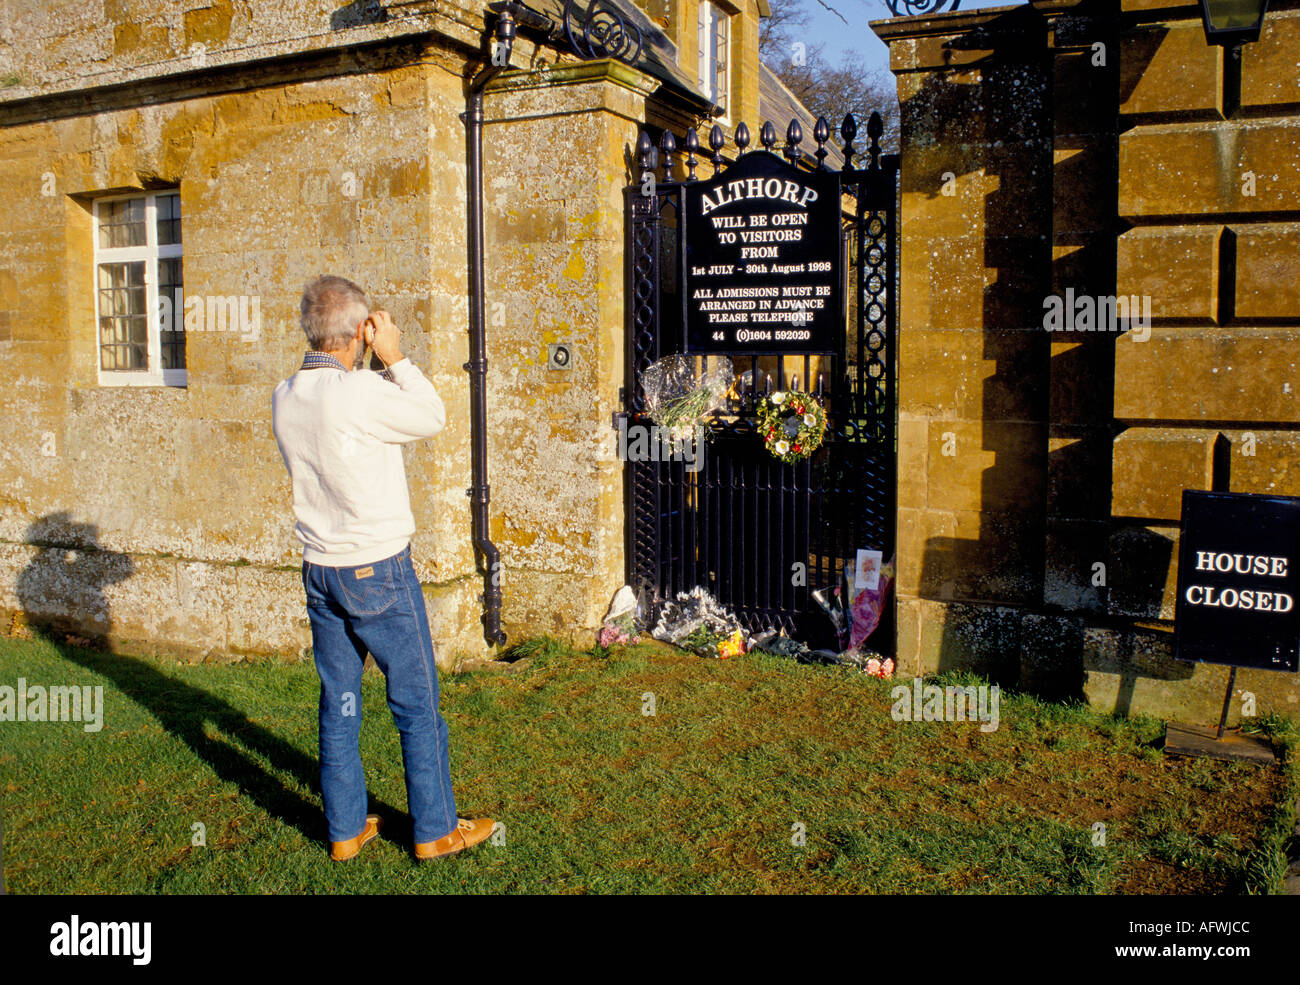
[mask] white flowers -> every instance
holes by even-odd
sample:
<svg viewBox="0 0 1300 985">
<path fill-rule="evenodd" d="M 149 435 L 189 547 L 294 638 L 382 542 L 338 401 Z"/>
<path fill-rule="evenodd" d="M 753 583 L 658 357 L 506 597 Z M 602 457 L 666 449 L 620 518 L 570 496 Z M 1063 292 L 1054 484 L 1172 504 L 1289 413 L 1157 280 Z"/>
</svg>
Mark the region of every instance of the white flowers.
<svg viewBox="0 0 1300 985">
<path fill-rule="evenodd" d="M 807 459 L 822 443 L 826 425 L 824 413 L 817 397 L 796 389 L 773 392 L 761 398 L 757 405 L 756 432 L 768 452 L 780 460 L 789 464 Z"/>
</svg>

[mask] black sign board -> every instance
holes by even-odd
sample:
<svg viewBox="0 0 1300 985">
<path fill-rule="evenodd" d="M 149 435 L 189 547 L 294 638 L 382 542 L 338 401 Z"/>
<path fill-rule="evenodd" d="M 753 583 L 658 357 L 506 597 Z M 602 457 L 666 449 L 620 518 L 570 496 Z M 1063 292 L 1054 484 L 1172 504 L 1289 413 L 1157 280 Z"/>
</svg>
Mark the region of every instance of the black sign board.
<svg viewBox="0 0 1300 985">
<path fill-rule="evenodd" d="M 1300 498 L 1184 490 L 1182 497 L 1182 517 L 1175 617 L 1175 655 L 1178 659 L 1295 672 L 1300 666 Z"/>
<path fill-rule="evenodd" d="M 801 171 L 765 150 L 745 154 L 719 176 L 684 186 L 686 351 L 697 353 L 835 353 L 842 346 L 845 321 L 840 175 L 834 172 Z"/>
</svg>

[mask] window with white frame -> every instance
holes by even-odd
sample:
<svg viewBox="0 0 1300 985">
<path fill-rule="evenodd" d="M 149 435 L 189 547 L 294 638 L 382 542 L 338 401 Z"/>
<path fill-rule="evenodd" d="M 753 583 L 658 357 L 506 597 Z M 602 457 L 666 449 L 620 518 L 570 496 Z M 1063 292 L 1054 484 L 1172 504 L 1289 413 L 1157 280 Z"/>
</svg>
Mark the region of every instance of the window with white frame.
<svg viewBox="0 0 1300 985">
<path fill-rule="evenodd" d="M 709 0 L 701 0 L 699 11 L 698 37 L 699 43 L 699 77 L 703 93 L 715 103 L 724 108 L 724 115 L 729 112 L 727 104 L 729 93 L 729 16 L 727 12 Z"/>
<path fill-rule="evenodd" d="M 100 383 L 108 385 L 186 385 L 180 198 L 178 191 L 172 190 L 101 198 L 94 203 L 94 266 Z"/>
</svg>

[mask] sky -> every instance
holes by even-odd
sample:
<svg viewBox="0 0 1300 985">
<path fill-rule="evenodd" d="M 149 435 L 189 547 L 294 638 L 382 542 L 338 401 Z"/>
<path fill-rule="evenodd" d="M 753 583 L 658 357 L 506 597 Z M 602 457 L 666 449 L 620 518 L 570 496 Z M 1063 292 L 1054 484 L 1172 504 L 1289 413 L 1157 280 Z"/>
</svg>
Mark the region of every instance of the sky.
<svg viewBox="0 0 1300 985">
<path fill-rule="evenodd" d="M 888 52 L 884 43 L 878 39 L 869 26 L 870 21 L 892 17 L 885 0 L 822 0 L 826 5 L 839 11 L 844 20 L 827 10 L 819 0 L 805 0 L 805 6 L 811 16 L 808 26 L 800 36 L 810 45 L 824 44 L 824 53 L 832 63 L 838 63 L 843 52 L 856 51 L 862 54 L 872 68 L 888 68 Z M 1014 4 L 1017 0 L 960 0 L 958 9 L 967 10 Z M 945 11 L 949 9 L 950 0 L 945 1 Z"/>
</svg>

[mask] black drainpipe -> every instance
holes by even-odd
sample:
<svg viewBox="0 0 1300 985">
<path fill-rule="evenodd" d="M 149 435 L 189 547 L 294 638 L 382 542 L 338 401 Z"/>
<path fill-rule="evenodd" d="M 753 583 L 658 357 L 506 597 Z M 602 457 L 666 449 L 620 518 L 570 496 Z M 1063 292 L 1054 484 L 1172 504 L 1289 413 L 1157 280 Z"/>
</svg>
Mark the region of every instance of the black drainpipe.
<svg viewBox="0 0 1300 985">
<path fill-rule="evenodd" d="M 498 16 L 495 33 L 502 56 L 498 55 L 474 77 L 470 84 L 466 112 L 462 117 L 467 127 L 467 152 L 469 339 L 470 360 L 463 366 L 470 374 L 472 465 L 472 485 L 466 494 L 471 498 L 473 540 L 484 569 L 483 621 L 485 640 L 492 646 L 505 644 L 506 635 L 500 626 L 502 599 L 500 584 L 500 554 L 489 536 L 489 512 L 490 492 L 488 483 L 486 393 L 487 358 L 484 311 L 482 149 L 483 111 L 483 89 L 508 61 L 516 30 L 514 20 L 507 10 Z"/>
<path fill-rule="evenodd" d="M 467 111 L 462 115 L 467 131 L 468 263 L 470 360 L 463 366 L 470 374 L 472 462 L 472 485 L 466 494 L 471 498 L 473 539 L 484 570 L 483 621 L 485 638 L 490 645 L 503 645 L 508 638 L 500 626 L 502 595 L 500 587 L 500 553 L 489 537 L 490 490 L 487 479 L 486 348 L 483 258 L 483 194 L 482 167 L 483 92 L 489 82 L 509 63 L 518 24 L 550 40 L 558 29 L 554 20 L 514 0 L 493 3 L 488 8 L 498 14 L 494 34 L 497 42 L 490 62 L 471 80 L 467 95 Z M 567 2 L 565 25 L 570 15 Z"/>
<path fill-rule="evenodd" d="M 466 494 L 471 498 L 473 539 L 484 569 L 483 621 L 485 638 L 490 645 L 504 645 L 507 638 L 501 627 L 500 553 L 489 537 L 490 490 L 488 485 L 486 390 L 487 358 L 485 331 L 483 252 L 483 195 L 482 168 L 483 92 L 489 82 L 509 63 L 516 31 L 516 17 L 527 26 L 549 33 L 553 25 L 549 19 L 513 2 L 492 5 L 499 12 L 494 32 L 497 43 L 490 61 L 471 81 L 467 97 L 467 111 L 462 116 L 467 128 L 468 266 L 470 360 L 463 366 L 470 374 L 472 464 L 472 485 Z"/>
</svg>

